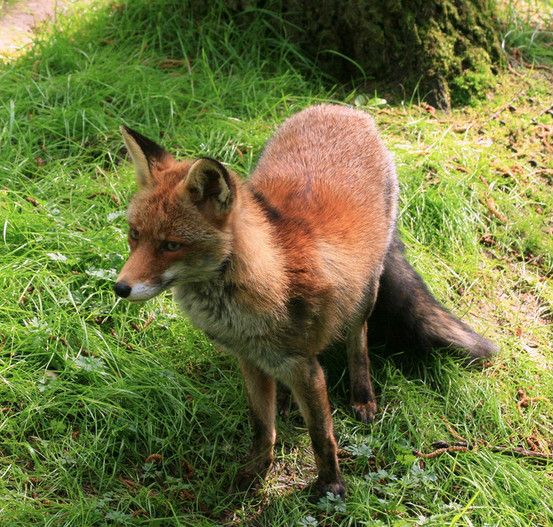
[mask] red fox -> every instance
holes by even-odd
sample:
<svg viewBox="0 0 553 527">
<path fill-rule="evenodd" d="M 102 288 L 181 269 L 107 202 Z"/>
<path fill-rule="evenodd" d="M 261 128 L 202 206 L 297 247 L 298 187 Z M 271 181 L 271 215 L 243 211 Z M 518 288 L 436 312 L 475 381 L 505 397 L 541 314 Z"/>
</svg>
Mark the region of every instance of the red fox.
<svg viewBox="0 0 553 527">
<path fill-rule="evenodd" d="M 238 476 L 237 487 L 245 489 L 268 470 L 272 462 L 275 439 L 275 404 L 277 380 L 289 387 L 307 424 L 318 468 L 315 495 L 344 495 L 345 489 L 339 467 L 325 378 L 316 356 L 334 341 L 343 341 L 347 352 L 352 408 L 358 419 L 368 423 L 375 417 L 376 401 L 369 370 L 367 322 L 373 313 L 391 339 L 403 334 L 408 345 L 423 349 L 452 347 L 472 361 L 487 358 L 495 352 L 495 346 L 440 306 L 403 256 L 403 248 L 396 231 L 398 184 L 391 155 L 383 145 L 373 121 L 365 112 L 336 105 L 317 105 L 288 118 L 268 143 L 250 179 L 244 182 L 217 161 L 209 158 L 178 161 L 159 145 L 125 126 L 121 131 L 135 168 L 139 190 L 132 200 L 128 211 L 130 256 L 115 283 L 115 294 L 132 301 L 150 299 L 170 287 L 183 312 L 216 343 L 237 358 L 244 377 L 253 431 L 253 442 L 246 464 Z"/>
</svg>

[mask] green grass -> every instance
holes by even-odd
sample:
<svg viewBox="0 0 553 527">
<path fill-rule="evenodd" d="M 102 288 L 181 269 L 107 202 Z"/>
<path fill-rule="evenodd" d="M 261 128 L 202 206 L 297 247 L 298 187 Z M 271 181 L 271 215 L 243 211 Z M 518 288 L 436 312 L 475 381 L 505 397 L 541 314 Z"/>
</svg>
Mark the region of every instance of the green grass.
<svg viewBox="0 0 553 527">
<path fill-rule="evenodd" d="M 508 8 L 504 11 L 506 29 L 503 39 L 503 46 L 509 50 L 515 60 L 524 60 L 532 64 L 547 64 L 553 67 L 553 3 L 549 0 L 539 0 L 541 1 L 522 3 L 525 8 L 521 13 L 521 2 L 512 1 L 508 2 Z"/>
<path fill-rule="evenodd" d="M 553 525 L 553 463 L 495 453 L 491 446 L 535 448 L 550 454 L 553 449 L 552 273 L 553 269 L 553 117 L 551 113 L 551 71 L 522 68 L 499 76 L 497 89 L 479 106 L 434 116 L 418 104 L 369 107 L 397 161 L 402 190 L 401 225 L 411 260 L 443 302 L 500 345 L 501 353 L 485 371 L 467 370 L 448 358 L 437 358 L 411 371 L 377 356 L 373 370 L 381 407 L 375 424 L 363 426 L 347 414 L 347 391 L 337 356 L 325 357 L 337 434 L 344 453 L 342 465 L 349 492 L 346 502 L 309 503 L 304 487 L 315 475 L 307 433 L 296 413 L 278 422 L 277 465 L 261 492 L 248 496 L 228 491 L 250 437 L 241 378 L 234 360 L 220 353 L 178 312 L 168 296 L 138 306 L 116 301 L 110 286 L 126 255 L 124 209 L 135 185 L 131 167 L 124 157 L 118 127 L 123 122 L 162 142 L 180 156 L 211 155 L 246 175 L 275 126 L 297 110 L 319 101 L 354 102 L 359 92 L 329 91 L 309 63 L 273 30 L 280 22 L 262 13 L 253 24 L 238 27 L 215 8 L 196 21 L 179 2 L 116 2 L 62 23 L 53 34 L 44 34 L 30 53 L 0 67 L 0 355 L 0 515 L 5 526 L 203 525 L 540 526 Z M 452 429 L 476 447 L 468 453 L 450 453 L 422 462 L 412 455 L 413 449 L 431 452 L 434 440 L 456 441 Z M 535 398 L 525 408 L 517 408 L 517 389 Z"/>
</svg>

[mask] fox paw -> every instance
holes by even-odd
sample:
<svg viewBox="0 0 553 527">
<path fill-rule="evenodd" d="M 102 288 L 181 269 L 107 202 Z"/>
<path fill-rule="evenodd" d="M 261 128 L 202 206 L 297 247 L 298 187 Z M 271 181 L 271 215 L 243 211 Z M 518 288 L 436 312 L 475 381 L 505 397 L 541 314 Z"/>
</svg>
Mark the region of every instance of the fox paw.
<svg viewBox="0 0 553 527">
<path fill-rule="evenodd" d="M 344 498 L 346 493 L 345 485 L 341 479 L 331 482 L 325 482 L 318 479 L 310 488 L 310 499 L 312 502 L 316 502 L 320 499 L 326 497 L 330 493 L 335 496 L 340 496 L 338 497 Z"/>
<path fill-rule="evenodd" d="M 251 471 L 245 470 L 240 470 L 237 474 L 235 479 L 233 483 L 233 489 L 239 492 L 253 491 L 257 490 L 263 481 L 259 474 Z"/>
<path fill-rule="evenodd" d="M 371 423 L 374 419 L 376 415 L 377 407 L 376 401 L 370 401 L 366 403 L 352 403 L 352 409 L 353 413 L 356 419 L 366 424 Z"/>
<path fill-rule="evenodd" d="M 233 484 L 233 489 L 240 492 L 244 492 L 249 490 L 254 491 L 258 489 L 263 482 L 272 465 L 272 460 L 260 461 L 256 461 L 255 463 L 251 462 L 246 464 L 237 474 Z"/>
</svg>

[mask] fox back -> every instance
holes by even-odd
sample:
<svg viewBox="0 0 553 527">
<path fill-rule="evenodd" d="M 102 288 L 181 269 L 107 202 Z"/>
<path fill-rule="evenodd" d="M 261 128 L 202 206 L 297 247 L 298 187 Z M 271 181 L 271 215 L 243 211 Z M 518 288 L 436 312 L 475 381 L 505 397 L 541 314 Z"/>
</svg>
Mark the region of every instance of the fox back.
<svg viewBox="0 0 553 527">
<path fill-rule="evenodd" d="M 367 114 L 346 107 L 323 105 L 310 108 L 290 118 L 270 140 L 250 180 L 250 187 L 278 233 L 279 242 L 284 251 L 292 289 L 307 298 L 325 296 L 334 313 L 328 313 L 330 324 L 337 330 L 349 320 L 367 316 L 367 285 L 375 275 L 380 275 L 384 259 L 395 227 L 398 185 L 391 156 L 382 144 L 373 121 Z"/>
</svg>

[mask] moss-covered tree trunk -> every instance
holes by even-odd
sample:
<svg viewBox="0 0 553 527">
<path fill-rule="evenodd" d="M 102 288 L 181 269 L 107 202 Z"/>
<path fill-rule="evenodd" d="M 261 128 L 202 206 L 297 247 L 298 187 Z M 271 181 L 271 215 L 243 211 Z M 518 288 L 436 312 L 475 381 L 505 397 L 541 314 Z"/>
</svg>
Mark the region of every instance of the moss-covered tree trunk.
<svg viewBox="0 0 553 527">
<path fill-rule="evenodd" d="M 491 76 L 491 71 L 502 59 L 494 4 L 493 0 L 283 0 L 277 1 L 245 0 L 241 6 L 256 7 L 278 12 L 289 23 L 286 30 L 290 39 L 327 72 L 337 79 L 348 80 L 360 74 L 360 69 L 373 79 L 400 83 L 407 91 L 419 86 L 419 94 L 440 107 L 449 107 L 451 102 L 462 103 L 483 89 Z"/>
</svg>

